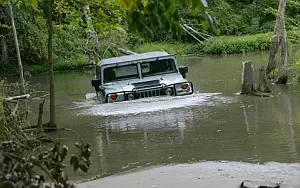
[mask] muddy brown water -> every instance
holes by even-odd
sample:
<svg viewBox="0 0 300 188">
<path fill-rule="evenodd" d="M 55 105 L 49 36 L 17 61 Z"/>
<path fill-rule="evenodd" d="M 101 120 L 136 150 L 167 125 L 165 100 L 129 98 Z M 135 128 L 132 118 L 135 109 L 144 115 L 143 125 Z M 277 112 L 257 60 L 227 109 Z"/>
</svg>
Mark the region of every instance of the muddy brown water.
<svg viewBox="0 0 300 188">
<path fill-rule="evenodd" d="M 91 143 L 92 155 L 92 166 L 87 174 L 79 172 L 74 173 L 68 168 L 68 176 L 72 179 L 82 179 L 97 176 L 103 176 L 116 174 L 120 172 L 170 164 L 191 163 L 202 161 L 233 161 L 260 164 L 268 162 L 291 163 L 298 163 L 300 152 L 300 86 L 292 83 L 284 86 L 272 86 L 273 93 L 271 98 L 248 97 L 236 95 L 240 91 L 241 81 L 242 60 L 252 60 L 256 69 L 267 60 L 267 53 L 252 53 L 250 54 L 207 57 L 192 57 L 180 59 L 181 63 L 187 64 L 189 68 L 187 79 L 194 83 L 195 94 L 191 96 L 170 98 L 159 98 L 112 104 L 100 104 L 96 101 L 86 99 L 86 93 L 93 93 L 94 91 L 90 84 L 93 74 L 85 73 L 59 73 L 55 75 L 57 120 L 58 126 L 72 129 L 86 142 Z M 60 138 L 68 146 L 71 154 L 76 151 L 73 145 L 77 140 L 77 135 L 67 131 L 61 131 L 52 135 Z M 40 84 L 40 90 L 48 90 L 48 75 L 38 75 L 31 79 L 32 84 Z M 38 100 L 30 103 L 30 112 L 35 113 L 38 108 Z M 48 102 L 45 106 L 44 122 L 48 120 Z M 36 118 L 31 116 L 32 125 L 36 122 Z"/>
</svg>

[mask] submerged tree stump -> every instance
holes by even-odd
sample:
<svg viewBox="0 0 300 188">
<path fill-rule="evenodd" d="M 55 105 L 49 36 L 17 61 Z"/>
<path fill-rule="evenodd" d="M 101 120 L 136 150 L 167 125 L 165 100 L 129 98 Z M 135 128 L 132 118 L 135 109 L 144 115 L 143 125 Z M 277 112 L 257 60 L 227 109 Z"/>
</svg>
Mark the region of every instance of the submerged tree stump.
<svg viewBox="0 0 300 188">
<path fill-rule="evenodd" d="M 259 84 L 257 90 L 257 91 L 266 93 L 270 93 L 271 91 L 269 87 L 268 86 L 266 71 L 263 65 L 259 70 Z"/>
<path fill-rule="evenodd" d="M 41 131 L 39 132 L 43 132 L 42 121 L 43 123 L 43 111 L 45 100 L 44 98 L 41 103 L 40 101 L 39 108 L 39 113 L 38 117 L 37 128 Z"/>
<path fill-rule="evenodd" d="M 252 64 L 251 61 L 247 61 L 243 63 L 242 83 L 242 90 L 241 94 L 244 95 L 254 95 L 255 91 L 254 84 L 254 69 Z"/>
<path fill-rule="evenodd" d="M 252 64 L 251 61 L 245 61 L 247 62 L 243 62 L 242 85 L 242 90 L 240 94 L 243 95 L 255 96 L 264 97 L 272 97 L 267 93 L 271 93 L 271 90 L 269 89 L 267 80 L 266 76 L 266 72 L 263 66 L 260 70 L 259 77 L 259 87 L 256 89 L 254 86 L 254 69 Z"/>
</svg>

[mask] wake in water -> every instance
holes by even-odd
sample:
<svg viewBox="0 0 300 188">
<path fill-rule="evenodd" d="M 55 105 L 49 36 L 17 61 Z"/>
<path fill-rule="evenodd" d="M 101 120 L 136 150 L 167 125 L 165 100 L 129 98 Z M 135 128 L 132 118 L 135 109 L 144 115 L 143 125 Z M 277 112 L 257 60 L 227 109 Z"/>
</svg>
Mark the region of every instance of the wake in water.
<svg viewBox="0 0 300 188">
<path fill-rule="evenodd" d="M 77 115 L 102 116 L 113 116 L 131 114 L 147 113 L 151 112 L 162 111 L 179 108 L 186 108 L 194 106 L 211 105 L 223 103 L 228 103 L 232 102 L 233 98 L 221 96 L 221 93 L 204 93 L 202 94 L 195 94 L 186 96 L 170 97 L 160 97 L 146 98 L 137 100 L 120 102 L 116 103 L 111 103 L 99 104 L 99 101 L 95 100 L 87 100 L 80 102 L 74 104 L 79 108 L 83 108 Z"/>
</svg>

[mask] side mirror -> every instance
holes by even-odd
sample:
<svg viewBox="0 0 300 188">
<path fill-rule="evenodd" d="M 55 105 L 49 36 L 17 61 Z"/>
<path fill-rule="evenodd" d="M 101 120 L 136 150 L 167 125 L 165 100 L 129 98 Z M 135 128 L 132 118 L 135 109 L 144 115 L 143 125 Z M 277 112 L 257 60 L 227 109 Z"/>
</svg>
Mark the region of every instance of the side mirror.
<svg viewBox="0 0 300 188">
<path fill-rule="evenodd" d="M 99 87 L 101 84 L 101 80 L 97 79 L 98 80 L 92 80 L 91 83 L 93 87 L 95 87 L 96 92 L 100 92 L 100 88 Z"/>
<path fill-rule="evenodd" d="M 184 77 L 182 78 L 186 78 L 186 74 L 188 73 L 188 67 L 186 66 L 180 66 L 178 67 L 180 74 Z"/>
</svg>

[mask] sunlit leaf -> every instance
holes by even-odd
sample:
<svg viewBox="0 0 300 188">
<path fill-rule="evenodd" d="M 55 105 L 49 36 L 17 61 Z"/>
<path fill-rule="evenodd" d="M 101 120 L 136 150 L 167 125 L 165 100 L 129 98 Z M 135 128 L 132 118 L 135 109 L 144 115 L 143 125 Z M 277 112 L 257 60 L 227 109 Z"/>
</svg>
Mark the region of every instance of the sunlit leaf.
<svg viewBox="0 0 300 188">
<path fill-rule="evenodd" d="M 210 24 L 206 21 L 202 21 L 201 24 L 204 30 L 207 30 L 210 26 Z"/>
<path fill-rule="evenodd" d="M 36 9 L 37 7 L 38 9 L 38 0 L 32 0 L 31 4 L 32 8 Z"/>
<path fill-rule="evenodd" d="M 197 8 L 198 9 L 199 0 L 192 0 L 192 7 L 193 15 L 194 15 L 198 12 Z"/>
</svg>

